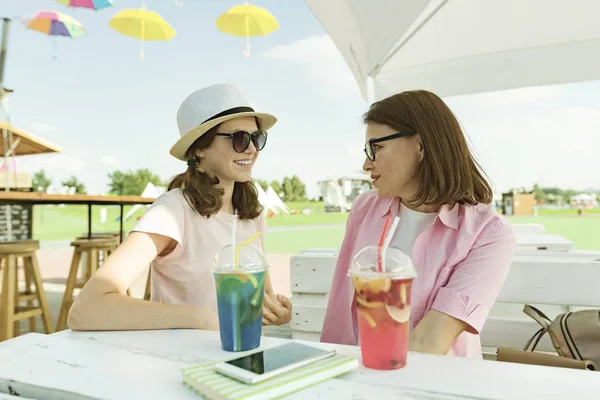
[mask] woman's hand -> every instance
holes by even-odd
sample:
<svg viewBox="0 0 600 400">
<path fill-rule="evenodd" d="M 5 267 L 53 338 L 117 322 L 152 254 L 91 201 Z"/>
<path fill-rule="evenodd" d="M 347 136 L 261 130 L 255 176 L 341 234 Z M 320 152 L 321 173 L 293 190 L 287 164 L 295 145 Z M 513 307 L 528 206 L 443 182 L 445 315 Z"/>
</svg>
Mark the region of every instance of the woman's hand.
<svg viewBox="0 0 600 400">
<path fill-rule="evenodd" d="M 276 295 L 272 292 L 267 291 L 264 296 L 263 305 L 263 325 L 282 325 L 290 322 L 292 313 L 292 303 L 287 297 L 280 294 Z"/>
</svg>

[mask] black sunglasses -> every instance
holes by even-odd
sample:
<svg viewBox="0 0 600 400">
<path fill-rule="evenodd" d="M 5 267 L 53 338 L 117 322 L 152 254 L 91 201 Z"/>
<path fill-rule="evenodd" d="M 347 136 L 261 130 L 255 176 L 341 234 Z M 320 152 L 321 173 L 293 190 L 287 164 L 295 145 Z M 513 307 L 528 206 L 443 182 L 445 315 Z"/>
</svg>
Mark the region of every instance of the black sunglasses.
<svg viewBox="0 0 600 400">
<path fill-rule="evenodd" d="M 266 143 L 267 139 L 267 131 L 259 130 L 253 133 L 249 133 L 245 131 L 240 131 L 232 133 L 217 133 L 216 136 L 223 136 L 228 137 L 232 139 L 232 144 L 233 148 L 236 152 L 241 153 L 245 152 L 249 146 L 251 141 L 253 143 L 257 151 L 261 151 L 264 147 Z"/>
<path fill-rule="evenodd" d="M 399 138 L 411 136 L 414 135 L 411 133 L 400 132 L 383 137 L 369 140 L 365 145 L 364 151 L 368 159 L 375 162 L 375 157 L 376 155 L 374 150 L 373 145 L 378 143 L 394 139 Z"/>
</svg>

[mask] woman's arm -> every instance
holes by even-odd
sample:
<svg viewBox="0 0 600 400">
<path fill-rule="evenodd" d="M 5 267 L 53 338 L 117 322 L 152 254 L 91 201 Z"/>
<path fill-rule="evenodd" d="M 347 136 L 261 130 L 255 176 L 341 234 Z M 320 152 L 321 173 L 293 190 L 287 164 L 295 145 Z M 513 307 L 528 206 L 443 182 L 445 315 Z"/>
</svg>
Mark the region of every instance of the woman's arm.
<svg viewBox="0 0 600 400">
<path fill-rule="evenodd" d="M 409 347 L 411 351 L 444 355 L 447 354 L 454 340 L 466 329 L 467 325 L 465 322 L 433 309 L 428 312 L 411 333 Z"/>
<path fill-rule="evenodd" d="M 157 234 L 138 232 L 132 232 L 110 257 L 106 260 L 98 271 L 88 282 L 75 299 L 68 317 L 68 325 L 73 330 L 134 330 L 188 328 L 218 330 L 218 319 L 216 313 L 194 306 L 157 303 L 133 298 L 126 295 L 126 290 L 150 263 L 159 255 L 165 255 L 174 249 L 176 242 L 169 237 Z"/>
<path fill-rule="evenodd" d="M 465 260 L 456 266 L 447 284 L 439 290 L 431 308 L 410 334 L 410 349 L 414 351 L 439 354 L 447 354 L 455 339 L 464 331 L 474 334 L 479 334 L 496 299 L 506 279 L 516 247 L 516 236 L 512 227 L 508 222 L 496 224 L 482 231 Z"/>
</svg>

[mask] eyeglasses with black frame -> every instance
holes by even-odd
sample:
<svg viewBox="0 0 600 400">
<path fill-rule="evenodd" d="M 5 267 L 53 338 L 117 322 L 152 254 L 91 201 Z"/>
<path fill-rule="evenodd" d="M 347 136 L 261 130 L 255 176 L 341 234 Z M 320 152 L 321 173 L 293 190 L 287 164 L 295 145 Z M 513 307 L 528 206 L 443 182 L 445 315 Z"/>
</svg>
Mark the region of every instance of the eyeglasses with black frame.
<svg viewBox="0 0 600 400">
<path fill-rule="evenodd" d="M 265 147 L 268 135 L 266 131 L 262 130 L 258 130 L 258 131 L 251 133 L 245 131 L 241 131 L 230 133 L 217 133 L 216 136 L 222 136 L 230 138 L 232 141 L 232 146 L 234 150 L 238 153 L 242 153 L 246 151 L 251 141 L 253 143 L 257 151 L 261 151 Z"/>
<path fill-rule="evenodd" d="M 383 137 L 369 140 L 365 145 L 364 151 L 367 157 L 371 161 L 375 161 L 375 150 L 372 145 L 397 138 L 407 137 L 412 135 L 412 133 L 399 132 L 394 134 Z"/>
</svg>

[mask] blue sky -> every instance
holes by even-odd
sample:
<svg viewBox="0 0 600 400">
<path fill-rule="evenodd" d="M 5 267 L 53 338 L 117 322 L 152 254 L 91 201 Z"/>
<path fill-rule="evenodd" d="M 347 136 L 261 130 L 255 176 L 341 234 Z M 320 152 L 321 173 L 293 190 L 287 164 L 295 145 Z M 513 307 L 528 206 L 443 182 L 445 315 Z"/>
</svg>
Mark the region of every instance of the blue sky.
<svg viewBox="0 0 600 400">
<path fill-rule="evenodd" d="M 219 82 L 238 84 L 256 108 L 276 114 L 280 118 L 254 171 L 254 177 L 269 180 L 296 174 L 307 183 L 310 194 L 316 194 L 316 181 L 322 178 L 359 171 L 363 160 L 364 129 L 359 120 L 367 106 L 337 50 L 307 6 L 300 0 L 256 0 L 253 4 L 268 8 L 278 19 L 281 29 L 266 37 L 251 39 L 251 59 L 244 58 L 245 39 L 224 35 L 216 29 L 215 21 L 222 12 L 243 1 L 215 0 L 184 0 L 183 7 L 177 7 L 174 0 L 147 0 L 148 8 L 158 12 L 175 27 L 178 35 L 170 42 L 146 43 L 144 62 L 139 59 L 140 45 L 138 40 L 120 35 L 108 26 L 108 21 L 119 9 L 141 7 L 142 0 L 115 0 L 115 7 L 97 12 L 80 9 L 69 9 L 52 0 L 0 0 L 1 15 L 14 17 L 29 15 L 42 10 L 54 10 L 69 14 L 84 24 L 89 35 L 77 39 L 51 38 L 25 28 L 18 20 L 12 22 L 5 76 L 5 85 L 15 90 L 9 104 L 13 124 L 62 146 L 64 150 L 61 154 L 22 157 L 19 169 L 30 172 L 43 168 L 56 183 L 73 174 L 83 181 L 90 192 L 102 193 L 107 187 L 107 174 L 116 169 L 149 168 L 166 179 L 185 169 L 185 165 L 168 154 L 169 147 L 179 138 L 175 117 L 180 102 L 193 90 Z M 600 81 L 454 97 L 446 100 L 459 118 L 482 165 L 498 191 L 517 186 L 530 186 L 534 183 L 583 189 L 600 186 L 600 160 L 597 156 L 600 138 Z M 52 58 L 53 41 L 56 58 Z"/>
</svg>

